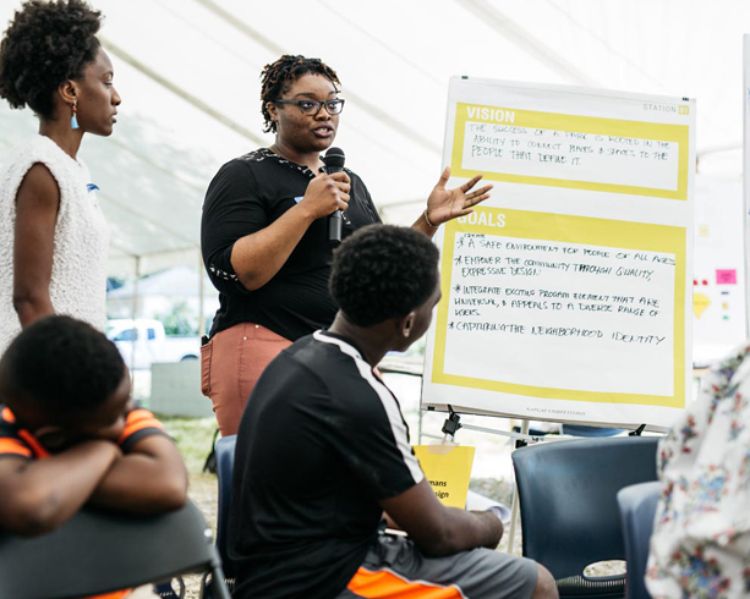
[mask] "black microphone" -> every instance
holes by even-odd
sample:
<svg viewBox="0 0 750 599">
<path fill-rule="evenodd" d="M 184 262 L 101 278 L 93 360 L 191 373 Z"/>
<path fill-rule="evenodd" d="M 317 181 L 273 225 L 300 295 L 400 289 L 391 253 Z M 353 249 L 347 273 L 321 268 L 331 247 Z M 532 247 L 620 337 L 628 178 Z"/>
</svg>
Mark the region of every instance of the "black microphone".
<svg viewBox="0 0 750 599">
<path fill-rule="evenodd" d="M 344 151 L 336 147 L 332 147 L 327 150 L 325 155 L 322 159 L 325 165 L 324 170 L 327 174 L 331 174 L 342 171 L 344 166 L 345 158 Z M 342 238 L 342 210 L 335 210 L 328 218 L 328 240 L 331 245 L 335 245 L 341 242 Z"/>
</svg>

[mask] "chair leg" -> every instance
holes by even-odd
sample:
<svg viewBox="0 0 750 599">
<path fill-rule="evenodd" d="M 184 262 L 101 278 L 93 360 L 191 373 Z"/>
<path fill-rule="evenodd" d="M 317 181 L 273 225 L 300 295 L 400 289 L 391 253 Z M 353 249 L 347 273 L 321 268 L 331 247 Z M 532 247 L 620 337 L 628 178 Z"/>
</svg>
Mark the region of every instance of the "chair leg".
<svg viewBox="0 0 750 599">
<path fill-rule="evenodd" d="M 179 588 L 180 589 L 179 593 L 175 593 L 171 583 L 171 580 L 154 585 L 154 590 L 159 597 L 163 599 L 182 599 L 185 595 L 185 586 L 182 577 L 177 577 Z"/>
<path fill-rule="evenodd" d="M 232 599 L 225 580 L 223 571 L 219 565 L 215 564 L 212 568 L 210 575 L 211 576 L 211 580 L 209 584 L 206 583 L 206 576 L 204 576 L 201 596 L 205 599 Z M 208 589 L 208 593 L 206 593 L 206 589 Z"/>
</svg>

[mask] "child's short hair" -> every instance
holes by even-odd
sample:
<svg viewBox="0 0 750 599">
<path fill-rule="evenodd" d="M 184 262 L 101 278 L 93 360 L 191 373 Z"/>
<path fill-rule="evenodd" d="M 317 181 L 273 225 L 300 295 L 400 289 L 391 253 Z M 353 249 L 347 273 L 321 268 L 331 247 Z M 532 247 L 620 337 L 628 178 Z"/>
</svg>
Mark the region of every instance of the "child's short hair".
<svg viewBox="0 0 750 599">
<path fill-rule="evenodd" d="M 38 407 L 56 414 L 63 414 L 68 411 L 76 412 L 97 406 L 107 400 L 120 384 L 126 371 L 124 362 L 116 346 L 102 333 L 86 323 L 67 316 L 54 315 L 39 320 L 22 331 L 11 343 L 0 360 L 0 403 L 33 401 Z"/>
</svg>

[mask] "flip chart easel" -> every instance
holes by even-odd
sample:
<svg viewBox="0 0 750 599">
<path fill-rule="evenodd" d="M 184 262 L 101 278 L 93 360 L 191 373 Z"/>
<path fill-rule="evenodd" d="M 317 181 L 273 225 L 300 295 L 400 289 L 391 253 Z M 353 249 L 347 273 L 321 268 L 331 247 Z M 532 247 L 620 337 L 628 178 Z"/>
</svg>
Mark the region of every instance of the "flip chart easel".
<svg viewBox="0 0 750 599">
<path fill-rule="evenodd" d="M 470 215 L 445 225 L 435 239 L 441 250 L 442 299 L 428 336 L 422 394 L 422 408 L 445 410 L 450 403 L 456 412 L 586 424 L 668 427 L 685 404 L 690 389 L 691 361 L 692 207 L 695 105 L 691 100 L 561 87 L 524 85 L 483 79 L 453 78 L 450 87 L 443 163 L 451 166 L 453 186 L 479 173 L 495 186 L 490 199 Z"/>
</svg>

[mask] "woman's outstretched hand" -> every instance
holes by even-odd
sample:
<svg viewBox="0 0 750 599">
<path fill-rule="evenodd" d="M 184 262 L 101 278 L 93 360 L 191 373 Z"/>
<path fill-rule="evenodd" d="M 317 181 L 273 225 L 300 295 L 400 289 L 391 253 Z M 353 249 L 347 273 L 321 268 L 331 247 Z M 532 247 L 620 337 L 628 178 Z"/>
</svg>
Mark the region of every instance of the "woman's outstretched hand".
<svg viewBox="0 0 750 599">
<path fill-rule="evenodd" d="M 450 167 L 446 167 L 427 200 L 427 206 L 424 216 L 429 226 L 436 227 L 455 218 L 466 215 L 472 212 L 473 207 L 490 197 L 489 192 L 493 185 L 486 185 L 478 189 L 474 190 L 475 185 L 482 179 L 482 175 L 477 175 L 459 187 L 451 189 L 445 189 L 450 176 Z"/>
</svg>

